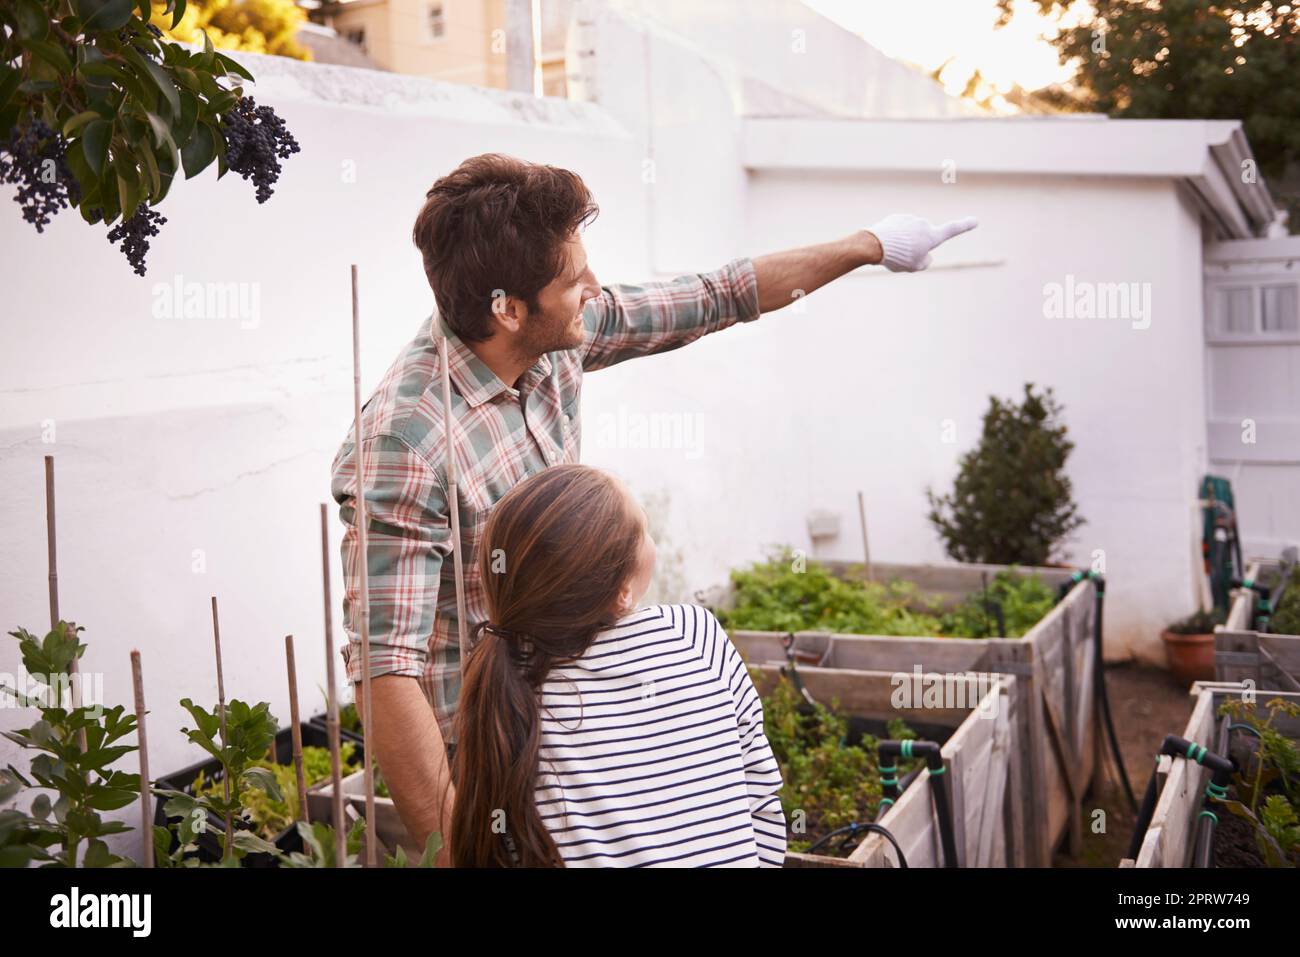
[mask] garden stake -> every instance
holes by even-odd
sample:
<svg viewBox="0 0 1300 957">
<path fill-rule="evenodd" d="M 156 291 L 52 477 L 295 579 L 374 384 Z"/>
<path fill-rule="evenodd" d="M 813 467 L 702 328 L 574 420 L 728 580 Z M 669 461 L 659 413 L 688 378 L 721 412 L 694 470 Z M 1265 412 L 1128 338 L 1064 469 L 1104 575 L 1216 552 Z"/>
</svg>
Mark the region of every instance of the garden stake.
<svg viewBox="0 0 1300 957">
<path fill-rule="evenodd" d="M 343 867 L 346 859 L 346 838 L 343 832 L 344 820 L 344 806 L 341 783 L 340 732 L 335 679 L 334 649 L 332 635 L 332 619 L 328 522 L 328 511 L 326 503 L 321 503 L 320 509 L 324 609 L 326 669 L 328 690 L 327 697 L 327 726 L 331 763 L 332 800 L 335 846 L 335 867 Z"/>
<path fill-rule="evenodd" d="M 44 455 L 47 522 L 48 582 L 51 630 L 56 630 L 59 622 L 59 612 L 57 570 L 54 473 L 54 460 L 52 455 Z M 79 671 L 78 659 L 74 656 L 69 663 L 72 705 L 75 709 L 80 705 L 79 682 L 77 678 Z M 82 753 L 88 751 L 85 727 L 78 730 L 78 743 Z"/>
<path fill-rule="evenodd" d="M 467 626 L 463 576 L 456 470 L 452 437 L 452 412 L 449 369 L 449 341 L 444 331 L 439 340 L 444 427 L 446 435 L 446 479 L 448 488 L 458 628 L 459 660 L 463 668 L 468 652 Z"/>
<path fill-rule="evenodd" d="M 299 803 L 299 813 L 297 819 L 310 823 L 302 758 L 302 742 L 296 682 L 296 667 L 292 635 L 286 635 L 285 642 L 286 660 L 289 685 L 289 697 L 293 764 L 295 768 L 297 790 Z"/>
<path fill-rule="evenodd" d="M 222 746 L 223 750 L 228 745 L 221 647 L 220 643 L 218 609 L 216 596 L 211 596 L 211 605 L 215 650 L 218 692 L 218 708 Z M 233 817 L 228 811 L 224 816 L 226 838 L 223 859 L 229 859 L 233 851 Z M 224 800 L 228 803 L 230 799 L 230 782 L 228 776 L 223 775 L 223 788 Z"/>
<path fill-rule="evenodd" d="M 370 666 L 368 571 L 367 550 L 367 523 L 364 493 L 365 459 L 361 431 L 358 285 L 356 264 L 351 264 L 353 356 L 355 472 L 356 476 L 355 513 L 356 519 L 358 566 L 360 586 L 360 628 L 362 644 L 363 731 L 371 743 L 377 741 L 373 724 Z M 374 838 L 375 807 L 373 747 L 364 747 L 364 777 L 366 820 L 366 867 L 377 867 L 377 851 Z"/>
<path fill-rule="evenodd" d="M 1138 813 L 1127 854 L 1128 858 L 1136 859 L 1153 815 L 1157 797 L 1157 772 L 1160 756 L 1167 755 L 1194 761 L 1212 770 L 1212 777 L 1206 788 L 1206 800 L 1221 800 L 1226 797 L 1228 785 L 1235 767 L 1230 759 L 1207 751 L 1203 746 L 1175 735 L 1167 735 L 1156 755 L 1156 766 L 1152 770 L 1144 797 Z M 1202 810 L 1198 818 L 1193 857 L 1194 861 L 1208 851 L 1214 827 L 1218 822 L 1217 816 L 1209 810 Z M 1200 850 L 1203 841 L 1206 847 L 1205 853 Z"/>
<path fill-rule="evenodd" d="M 150 784 L 148 765 L 145 720 L 146 711 L 144 697 L 140 651 L 133 649 L 130 654 L 133 680 L 134 701 L 137 720 L 137 734 L 141 789 L 140 803 L 142 824 L 143 866 L 147 868 L 155 867 L 154 854 Z"/>
<path fill-rule="evenodd" d="M 872 565 L 870 555 L 866 516 L 865 511 L 864 494 L 859 490 L 857 494 L 864 554 L 865 572 L 867 580 L 870 581 L 873 577 Z"/>
</svg>

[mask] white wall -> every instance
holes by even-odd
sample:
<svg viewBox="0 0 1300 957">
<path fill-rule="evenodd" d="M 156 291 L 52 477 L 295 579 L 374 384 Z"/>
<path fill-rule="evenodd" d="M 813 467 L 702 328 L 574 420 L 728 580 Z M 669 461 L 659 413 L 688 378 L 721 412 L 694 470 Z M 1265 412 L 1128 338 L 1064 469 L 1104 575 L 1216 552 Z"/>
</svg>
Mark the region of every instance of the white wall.
<svg viewBox="0 0 1300 957">
<path fill-rule="evenodd" d="M 1070 561 L 1090 564 L 1094 549 L 1104 549 L 1109 585 L 1107 652 L 1162 662 L 1161 627 L 1194 607 L 1193 552 L 1198 532 L 1193 499 L 1205 457 L 1200 348 L 1199 226 L 1168 180 L 963 176 L 959 183 L 940 187 L 933 177 L 756 172 L 750 181 L 743 251 L 756 254 L 842 235 L 889 211 L 911 211 L 939 221 L 974 214 L 982 225 L 941 252 L 935 267 L 920 277 L 863 270 L 806 297 L 802 314 L 787 309 L 674 354 L 634 363 L 635 371 L 589 377 L 588 402 L 598 408 L 695 415 L 704 426 L 698 446 L 674 454 L 585 446 L 588 460 L 624 464 L 643 487 L 671 487 L 674 518 L 686 522 L 686 537 L 670 543 L 685 554 L 690 582 L 721 581 L 727 568 L 756 557 L 766 542 L 809 547 L 805 515 L 817 507 L 840 513 L 841 535 L 823 554 L 848 560 L 861 557 L 855 492 L 866 494 L 873 553 L 880 561 L 943 560 L 943 548 L 926 519 L 925 486 L 949 490 L 959 454 L 975 444 L 989 395 L 1018 396 L 1025 381 L 1055 388 L 1076 448 L 1068 464 L 1076 499 L 1087 522 L 1070 545 Z M 1081 281 L 1151 283 L 1151 327 L 1137 330 L 1129 320 L 1045 319 L 1043 286 L 1069 273 Z M 948 418 L 956 424 L 956 443 L 944 444 L 940 434 Z"/>
<path fill-rule="evenodd" d="M 875 556 L 894 561 L 943 556 L 924 518 L 923 485 L 948 486 L 957 454 L 974 442 L 988 394 L 1014 395 L 1026 379 L 1056 386 L 1078 447 L 1069 466 L 1087 525 L 1075 546 L 1077 559 L 1104 547 L 1112 589 L 1107 652 L 1157 657 L 1159 626 L 1191 606 L 1192 493 L 1204 462 L 1200 353 L 1200 234 L 1168 180 L 968 177 L 941 189 L 929 178 L 746 172 L 739 160 L 739 129 L 724 77 L 674 43 L 625 29 L 608 34 L 600 106 L 544 101 L 361 71 L 243 57 L 260 80 L 253 94 L 274 105 L 301 143 L 271 201 L 258 208 L 248 184 L 212 173 L 175 186 L 143 280 L 95 229 L 66 212 L 38 237 L 13 210 L 0 220 L 6 266 L 6 347 L 0 353 L 1 594 L 6 626 L 44 630 L 46 611 L 42 455 L 56 455 L 62 614 L 87 625 L 85 671 L 103 671 L 108 702 L 129 701 L 128 651 L 143 651 L 154 773 L 171 771 L 200 756 L 180 735 L 180 697 L 215 701 L 208 596 L 220 598 L 228 694 L 288 709 L 281 654 L 285 633 L 297 635 L 303 707 L 316 711 L 324 678 L 317 503 L 328 502 L 329 464 L 352 419 L 348 264 L 360 266 L 365 395 L 427 314 L 431 297 L 409 231 L 428 185 L 467 156 L 492 149 L 570 167 L 587 179 L 603 209 L 585 240 L 601 281 L 637 281 L 839 236 L 893 210 L 942 218 L 975 213 L 984 224 L 925 276 L 853 275 L 788 310 L 663 356 L 625 364 L 586 379 L 584 461 L 621 472 L 656 508 L 667 598 L 686 598 L 777 542 L 806 545 L 805 514 L 817 506 L 840 512 L 844 528 L 833 555 L 857 557 L 856 490 L 867 492 Z M 1151 327 L 1042 319 L 1042 285 L 1071 273 L 1097 281 L 1150 281 L 1157 312 Z M 155 318 L 154 285 L 176 281 L 249 284 L 261 294 L 258 321 Z M 674 415 L 703 431 L 668 449 L 635 448 L 617 416 Z M 338 520 L 331 506 L 331 569 L 338 603 Z M 18 671 L 14 642 L 0 643 L 0 671 Z M 957 423 L 956 445 L 937 441 L 943 418 Z M 30 716 L 3 711 L 0 728 L 25 723 Z"/>
<path fill-rule="evenodd" d="M 6 631 L 21 626 L 43 635 L 48 626 L 42 457 L 56 456 L 61 613 L 86 626 L 84 672 L 103 672 L 106 702 L 130 704 L 129 651 L 142 650 L 153 773 L 167 773 L 202 757 L 177 730 L 187 720 L 176 702 L 187 695 L 210 707 L 217 700 L 208 596 L 220 599 L 227 695 L 269 702 L 282 723 L 289 716 L 282 639 L 295 634 L 302 707 L 319 712 L 324 681 L 319 502 L 329 502 L 336 644 L 342 642 L 338 550 L 341 526 L 329 495 L 329 467 L 352 417 L 349 263 L 359 265 L 364 397 L 428 314 L 432 298 L 410 230 L 430 183 L 469 155 L 496 150 L 575 169 L 605 207 L 587 234 L 593 262 L 601 274 L 637 279 L 646 270 L 639 157 L 618 125 L 596 108 L 361 71 L 290 63 L 251 55 L 241 58 L 259 79 L 253 95 L 276 108 L 303 148 L 287 161 L 275 195 L 263 207 L 236 174 L 177 182 L 161 209 L 169 221 L 152 243 L 146 278 L 137 277 L 102 232 L 66 210 L 39 236 L 4 196 L 0 230 L 5 253 L 5 346 L 0 351 L 0 482 L 7 491 L 0 509 L 0 602 Z M 154 318 L 154 286 L 185 282 L 247 283 L 260 294 L 260 313 L 244 318 Z M 15 640 L 0 640 L 0 672 L 21 672 Z M 4 708 L 0 728 L 30 724 L 31 714 Z M 15 759 L 16 746 L 2 741 L 0 763 Z"/>
</svg>

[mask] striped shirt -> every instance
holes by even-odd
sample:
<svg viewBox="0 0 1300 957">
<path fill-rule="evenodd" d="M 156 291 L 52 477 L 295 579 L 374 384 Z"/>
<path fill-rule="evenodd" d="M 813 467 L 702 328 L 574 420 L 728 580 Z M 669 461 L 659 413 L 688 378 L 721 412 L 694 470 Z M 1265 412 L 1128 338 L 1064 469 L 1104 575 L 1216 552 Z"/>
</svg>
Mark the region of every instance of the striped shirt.
<svg viewBox="0 0 1300 957">
<path fill-rule="evenodd" d="M 492 506 L 525 477 L 554 464 L 578 462 L 580 452 L 580 398 L 583 373 L 609 367 L 630 358 L 674 350 L 707 334 L 759 318 L 757 282 L 751 259 L 740 257 L 714 272 L 685 275 L 666 282 L 608 285 L 584 305 L 585 340 L 579 348 L 544 355 L 513 385 L 502 382 L 454 333 L 449 333 L 449 368 L 468 632 L 487 615 L 474 557 Z M 454 740 L 452 722 L 460 687 L 460 656 L 445 465 L 446 445 L 437 344 L 430 315 L 395 360 L 363 408 L 361 428 L 366 450 L 367 557 L 372 677 L 389 674 L 416 676 L 448 742 Z M 353 435 L 350 428 L 332 464 L 331 491 L 342 519 L 343 622 L 349 641 L 341 651 L 350 683 L 362 681 L 358 605 L 360 583 L 354 512 L 356 483 Z"/>
<path fill-rule="evenodd" d="M 568 866 L 781 867 L 786 849 L 786 822 L 779 796 L 782 776 L 764 732 L 762 704 L 744 662 L 711 611 L 694 605 L 657 605 L 638 609 L 601 634 L 579 661 L 552 670 L 541 687 L 542 727 L 536 807 Z"/>
</svg>

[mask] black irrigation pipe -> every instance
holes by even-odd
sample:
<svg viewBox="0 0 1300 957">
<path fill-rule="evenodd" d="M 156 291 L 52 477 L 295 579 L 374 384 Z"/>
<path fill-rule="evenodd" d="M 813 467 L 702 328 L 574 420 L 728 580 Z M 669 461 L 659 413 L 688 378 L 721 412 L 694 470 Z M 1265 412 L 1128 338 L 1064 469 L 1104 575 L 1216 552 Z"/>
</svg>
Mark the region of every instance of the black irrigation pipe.
<svg viewBox="0 0 1300 957">
<path fill-rule="evenodd" d="M 1114 726 L 1108 698 L 1103 653 L 1103 618 L 1105 587 L 1105 578 L 1099 573 L 1089 568 L 1072 573 L 1070 579 L 1058 586 L 1057 603 L 1079 582 L 1086 578 L 1093 581 L 1095 593 L 1094 639 L 1094 694 L 1100 705 L 1112 755 L 1119 772 L 1122 785 L 1132 810 L 1138 810 L 1138 803 L 1125 767 Z"/>
<path fill-rule="evenodd" d="M 902 848 L 892 833 L 878 822 L 920 771 L 911 771 L 900 784 L 897 775 L 897 764 L 884 765 L 886 758 L 919 758 L 925 760 L 925 766 L 931 778 L 946 774 L 939 745 L 932 742 L 908 740 L 898 741 L 886 740 L 879 742 L 878 750 L 883 796 L 875 822 L 854 822 L 829 832 L 808 848 L 807 853 L 813 853 L 836 836 L 843 835 L 839 843 L 840 848 L 860 832 L 879 833 L 889 841 L 897 854 L 900 869 L 908 867 Z M 931 791 L 939 820 L 946 867 L 958 867 L 950 800 L 943 781 L 931 781 Z M 781 670 L 781 674 L 789 679 L 804 700 L 803 710 L 814 710 L 818 704 L 799 676 L 794 650 L 795 636 L 789 632 L 781 639 L 788 663 Z"/>
<path fill-rule="evenodd" d="M 1153 767 L 1130 841 L 1127 857 L 1136 860 L 1153 814 L 1157 796 L 1157 770 L 1160 755 L 1168 755 L 1195 761 L 1211 770 L 1212 776 L 1206 787 L 1206 799 L 1217 801 L 1225 798 L 1235 765 L 1229 758 L 1206 750 L 1203 746 L 1175 735 L 1167 735 L 1156 755 L 1157 769 Z M 1193 867 L 1208 867 L 1212 850 L 1212 835 L 1219 818 L 1212 811 L 1203 809 L 1198 816 L 1197 830 L 1193 852 Z"/>
</svg>

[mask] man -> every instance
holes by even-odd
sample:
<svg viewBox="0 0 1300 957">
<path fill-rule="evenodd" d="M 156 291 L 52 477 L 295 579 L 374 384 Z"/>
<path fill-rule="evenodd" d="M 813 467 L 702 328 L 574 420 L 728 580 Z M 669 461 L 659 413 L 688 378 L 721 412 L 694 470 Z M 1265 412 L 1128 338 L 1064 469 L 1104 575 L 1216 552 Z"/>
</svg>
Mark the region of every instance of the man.
<svg viewBox="0 0 1300 957">
<path fill-rule="evenodd" d="M 862 265 L 882 264 L 892 271 L 918 271 L 930 265 L 932 248 L 977 224 L 972 218 L 936 227 L 914 216 L 896 215 L 836 241 L 729 263 L 718 270 L 645 285 L 598 285 L 579 232 L 599 210 L 577 174 L 492 153 L 470 158 L 431 187 L 412 231 L 441 315 L 438 330 L 430 317 L 393 364 L 363 409 L 361 431 L 365 445 L 373 725 L 365 733 L 404 823 L 420 846 L 435 829 L 445 833 L 454 796 L 448 768 L 461 666 L 445 466 L 446 444 L 437 343 L 439 333 L 447 334 L 452 403 L 450 437 L 457 465 L 467 630 L 486 616 L 474 554 L 493 504 L 524 477 L 554 464 L 579 461 L 581 376 L 634 357 L 670 351 L 701 337 L 773 311 Z M 362 709 L 355 512 L 355 454 L 351 431 L 333 462 L 332 491 L 346 529 L 341 548 L 345 581 L 344 622 L 350 641 L 342 653 Z"/>
</svg>

